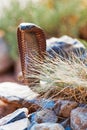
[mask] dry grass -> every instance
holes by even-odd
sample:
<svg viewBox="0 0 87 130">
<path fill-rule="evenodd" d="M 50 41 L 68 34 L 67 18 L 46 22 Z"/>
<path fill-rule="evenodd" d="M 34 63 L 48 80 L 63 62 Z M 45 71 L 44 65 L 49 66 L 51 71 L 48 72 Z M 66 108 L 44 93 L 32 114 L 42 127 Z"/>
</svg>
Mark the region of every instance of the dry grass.
<svg viewBox="0 0 87 130">
<path fill-rule="evenodd" d="M 51 56 L 45 56 L 45 57 L 44 61 L 42 61 L 38 58 L 33 57 L 33 58 L 29 59 L 31 58 L 27 57 L 27 61 L 26 65 L 28 69 L 29 68 L 27 71 L 26 78 L 28 78 L 30 77 L 39 79 L 41 82 L 41 84 L 35 84 L 37 85 L 30 88 L 44 96 L 46 98 L 50 98 L 54 99 L 59 97 L 65 99 L 73 99 L 79 102 L 87 102 L 86 100 L 87 96 L 87 71 L 86 60 L 84 61 L 80 60 L 79 58 L 72 54 L 67 58 L 63 58 L 57 54 L 55 54 L 55 58 L 49 57 Z M 29 72 L 32 71 L 31 75 L 29 77 Z M 30 63 L 29 61 L 32 59 L 32 60 Z"/>
</svg>

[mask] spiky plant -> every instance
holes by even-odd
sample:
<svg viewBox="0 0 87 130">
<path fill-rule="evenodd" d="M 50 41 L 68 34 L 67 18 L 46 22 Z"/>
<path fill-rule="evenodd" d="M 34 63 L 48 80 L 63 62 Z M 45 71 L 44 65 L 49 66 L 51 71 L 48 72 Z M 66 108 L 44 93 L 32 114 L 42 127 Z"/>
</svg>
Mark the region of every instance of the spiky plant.
<svg viewBox="0 0 87 130">
<path fill-rule="evenodd" d="M 37 92 L 41 95 L 42 95 L 46 98 L 58 98 L 58 97 L 66 99 L 73 99 L 79 102 L 86 102 L 87 94 L 87 71 L 86 60 L 84 61 L 80 60 L 80 58 L 72 54 L 66 58 L 64 58 L 57 54 L 55 54 L 55 58 L 50 57 L 52 56 L 48 56 L 47 57 L 48 53 L 45 57 L 44 61 L 36 60 L 36 56 L 35 58 L 34 56 L 32 60 L 34 64 L 32 68 L 32 62 L 30 64 L 28 56 L 26 65 L 28 66 L 30 72 L 30 68 L 32 71 L 32 75 L 31 73 L 30 77 L 35 78 L 40 79 L 41 83 L 39 86 L 38 84 L 32 87 L 33 90 Z M 26 78 L 28 78 L 29 77 L 29 73 L 27 70 Z"/>
</svg>

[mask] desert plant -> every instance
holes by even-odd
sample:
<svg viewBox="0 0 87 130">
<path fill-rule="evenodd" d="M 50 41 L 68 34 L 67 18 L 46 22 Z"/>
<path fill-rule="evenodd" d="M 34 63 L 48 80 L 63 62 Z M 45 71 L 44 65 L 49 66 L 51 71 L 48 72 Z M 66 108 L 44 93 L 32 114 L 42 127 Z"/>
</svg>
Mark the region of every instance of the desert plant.
<svg viewBox="0 0 87 130">
<path fill-rule="evenodd" d="M 81 61 L 78 57 L 73 54 L 66 59 L 62 57 L 54 52 L 56 57 L 55 58 L 51 58 L 48 56 L 46 56 L 44 61 L 43 62 L 38 59 L 37 61 L 35 57 L 32 59 L 30 60 L 33 60 L 35 66 L 33 67 L 32 68 L 32 64 L 30 64 L 27 58 L 27 64 L 26 64 L 29 68 L 30 71 L 30 67 L 33 73 L 30 76 L 30 77 L 35 78 L 36 78 L 40 79 L 41 83 L 44 83 L 39 85 L 37 83 L 36 85 L 31 87 L 34 91 L 39 93 L 40 95 L 44 95 L 45 98 L 57 98 L 59 96 L 66 99 L 73 99 L 79 102 L 86 102 L 87 90 L 87 72 L 86 59 L 85 61 Z M 27 71 L 26 78 L 30 78 L 29 77 L 28 73 L 29 75 L 28 69 Z M 85 93 L 82 95 L 80 94 Z"/>
</svg>

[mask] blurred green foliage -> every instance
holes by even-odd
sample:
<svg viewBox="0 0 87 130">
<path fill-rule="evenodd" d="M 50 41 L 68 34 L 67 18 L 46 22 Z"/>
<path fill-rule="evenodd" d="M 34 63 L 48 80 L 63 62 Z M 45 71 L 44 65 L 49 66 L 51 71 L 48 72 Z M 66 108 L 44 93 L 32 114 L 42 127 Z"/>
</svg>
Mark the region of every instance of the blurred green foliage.
<svg viewBox="0 0 87 130">
<path fill-rule="evenodd" d="M 29 0 L 27 4 L 23 7 L 19 4 L 18 0 L 16 0 L 10 2 L 10 7 L 5 9 L 4 10 L 3 16 L 0 19 L 0 29 L 4 30 L 5 34 L 5 39 L 8 41 L 9 45 L 11 51 L 10 52 L 13 59 L 16 59 L 18 55 L 16 30 L 17 30 L 17 26 L 22 22 L 32 22 L 40 26 L 44 29 L 45 32 L 47 37 L 56 36 L 60 36 L 65 34 L 68 35 L 75 37 L 78 37 L 79 28 L 86 24 L 87 20 L 87 7 L 84 7 L 82 4 L 82 0 L 47 0 L 36 2 L 35 3 L 30 0 Z"/>
</svg>

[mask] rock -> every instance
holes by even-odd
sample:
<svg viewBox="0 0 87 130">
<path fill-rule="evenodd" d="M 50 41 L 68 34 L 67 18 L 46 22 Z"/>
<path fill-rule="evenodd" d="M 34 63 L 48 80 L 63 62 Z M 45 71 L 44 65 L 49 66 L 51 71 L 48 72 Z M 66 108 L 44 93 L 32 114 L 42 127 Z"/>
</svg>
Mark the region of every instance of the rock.
<svg viewBox="0 0 87 130">
<path fill-rule="evenodd" d="M 0 130 L 27 130 L 27 128 L 29 124 L 29 120 L 26 118 L 19 120 L 12 123 L 1 126 L 0 125 Z"/>
<path fill-rule="evenodd" d="M 79 107 L 77 108 L 72 110 L 71 113 L 70 120 L 71 124 L 71 128 L 74 130 L 87 130 L 87 108 L 83 107 Z"/>
<path fill-rule="evenodd" d="M 53 109 L 57 116 L 58 115 L 64 117 L 69 117 L 70 115 L 71 110 L 77 107 L 78 103 L 74 101 L 64 100 L 58 100 L 55 105 Z"/>
<path fill-rule="evenodd" d="M 67 130 L 72 130 L 70 126 L 68 126 L 64 129 Z"/>
<path fill-rule="evenodd" d="M 71 119 L 68 118 L 64 119 L 63 118 L 63 122 L 62 120 L 60 124 L 65 128 L 68 126 L 70 121 L 69 120 Z"/>
<path fill-rule="evenodd" d="M 33 92 L 29 87 L 25 85 L 21 85 L 17 83 L 5 82 L 4 83 L 0 83 L 0 98 L 4 97 L 5 98 L 9 100 L 10 101 L 18 100 L 23 99 L 30 100 L 38 96 L 38 94 Z"/>
<path fill-rule="evenodd" d="M 10 56 L 8 46 L 7 48 L 7 44 L 4 40 L 3 37 L 0 37 L 0 74 L 1 74 L 7 71 L 13 64 L 13 62 Z"/>
<path fill-rule="evenodd" d="M 19 109 L 12 113 L 6 116 L 1 119 L 0 120 L 0 126 L 4 125 L 17 121 L 21 119 L 27 118 L 28 116 L 28 109 L 26 108 L 21 108 L 23 109 Z"/>
<path fill-rule="evenodd" d="M 34 122 L 41 123 L 49 122 L 56 123 L 58 119 L 57 118 L 57 117 L 53 111 L 52 110 L 44 109 L 45 110 L 38 111 L 34 113 L 31 114 L 29 118 L 30 122 Z"/>
<path fill-rule="evenodd" d="M 52 109 L 54 107 L 55 103 L 53 100 L 51 100 L 43 98 L 35 98 L 35 99 L 28 101 L 31 102 L 40 106 L 44 109 Z"/>
<path fill-rule="evenodd" d="M 46 49 L 50 56 L 51 55 L 53 58 L 55 55 L 55 53 L 53 52 L 55 52 L 65 58 L 68 58 L 69 56 L 72 52 L 79 57 L 79 58 L 84 59 L 86 54 L 86 50 L 84 46 L 81 42 L 76 39 L 74 39 L 68 36 L 63 36 L 59 38 L 56 38 L 54 37 L 47 40 L 47 44 L 45 45 L 47 45 Z"/>
<path fill-rule="evenodd" d="M 14 101 L 10 102 L 5 99 L 0 99 L 0 118 L 1 118 L 13 112 L 19 108 L 21 108 L 22 105 L 21 104 L 20 105 L 18 101 Z"/>
<path fill-rule="evenodd" d="M 38 94 L 37 94 L 33 92 L 32 91 L 28 86 L 22 85 L 15 83 L 6 82 L 4 83 L 0 83 L 0 118 L 1 118 L 7 115 L 8 114 L 12 113 L 13 112 L 19 108 L 25 107 L 28 108 L 30 114 L 31 113 L 37 111 L 37 109 L 38 109 L 42 108 L 38 105 L 30 102 L 28 101 L 36 97 Z"/>
<path fill-rule="evenodd" d="M 11 113 L 20 108 L 26 107 L 27 109 L 28 107 L 29 113 L 31 113 L 37 111 L 38 109 L 42 109 L 36 104 L 30 103 L 31 102 L 21 101 L 8 101 L 5 99 L 1 99 L 0 102 L 0 118 L 1 118 Z"/>
<path fill-rule="evenodd" d="M 1 119 L 0 120 L 0 130 L 3 130 L 1 129 L 6 130 L 17 130 L 15 129 L 20 130 L 22 130 L 27 129 L 30 124 L 29 120 L 28 119 L 28 109 L 26 108 L 21 108 L 23 109 L 19 109 L 12 113 L 6 116 Z"/>
<path fill-rule="evenodd" d="M 64 129 L 60 124 L 56 123 L 42 123 L 41 124 L 37 124 L 33 125 L 33 128 L 32 126 L 30 130 L 64 130 Z"/>
</svg>

